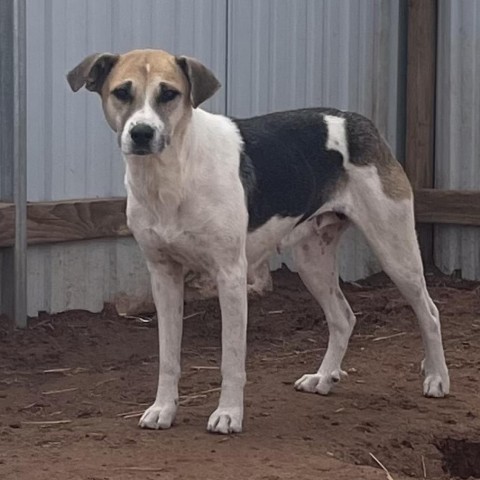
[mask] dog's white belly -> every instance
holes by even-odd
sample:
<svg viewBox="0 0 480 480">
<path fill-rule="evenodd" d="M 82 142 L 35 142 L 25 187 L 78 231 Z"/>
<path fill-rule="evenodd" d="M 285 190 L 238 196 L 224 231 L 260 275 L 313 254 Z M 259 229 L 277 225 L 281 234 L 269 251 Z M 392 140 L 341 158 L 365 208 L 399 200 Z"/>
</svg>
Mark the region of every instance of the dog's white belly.
<svg viewBox="0 0 480 480">
<path fill-rule="evenodd" d="M 248 293 L 261 294 L 272 290 L 272 281 L 268 261 L 269 256 L 276 251 L 280 252 L 286 247 L 290 246 L 304 236 L 306 228 L 303 224 L 295 228 L 299 217 L 288 217 L 284 218 L 274 217 L 261 227 L 247 235 L 246 248 L 246 253 L 248 265 Z M 192 268 L 186 275 L 187 296 L 191 298 L 208 298 L 217 295 L 215 276 L 205 269 L 199 271 Z"/>
<path fill-rule="evenodd" d="M 162 262 L 171 259 L 183 265 L 185 271 L 186 291 L 187 298 L 208 298 L 216 295 L 216 276 L 221 258 L 226 256 L 225 251 L 225 242 L 214 239 L 215 235 L 184 230 L 176 226 L 159 226 L 140 224 L 136 222 L 128 222 L 136 239 L 148 261 L 153 263 Z M 249 292 L 259 294 L 272 289 L 271 279 L 267 259 L 274 251 L 280 251 L 284 242 L 302 226 L 295 228 L 298 218 L 290 217 L 284 218 L 276 217 L 269 220 L 266 224 L 247 235 L 246 244 L 246 251 L 248 266 L 248 284 Z"/>
</svg>

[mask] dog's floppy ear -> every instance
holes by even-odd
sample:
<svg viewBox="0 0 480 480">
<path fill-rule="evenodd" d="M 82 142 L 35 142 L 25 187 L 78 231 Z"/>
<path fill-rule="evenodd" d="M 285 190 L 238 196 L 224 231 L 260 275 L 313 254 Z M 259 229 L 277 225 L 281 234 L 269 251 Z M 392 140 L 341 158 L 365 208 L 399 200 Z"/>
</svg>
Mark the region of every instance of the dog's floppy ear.
<svg viewBox="0 0 480 480">
<path fill-rule="evenodd" d="M 71 88 L 74 92 L 78 91 L 83 85 L 90 91 L 100 93 L 104 82 L 113 67 L 117 62 L 120 56 L 108 53 L 97 53 L 86 57 L 83 61 L 67 74 L 67 80 Z"/>
<path fill-rule="evenodd" d="M 209 98 L 220 88 L 221 84 L 211 71 L 197 60 L 186 56 L 176 57 L 176 61 L 186 75 L 190 85 L 190 94 L 192 106 L 195 108 Z"/>
</svg>

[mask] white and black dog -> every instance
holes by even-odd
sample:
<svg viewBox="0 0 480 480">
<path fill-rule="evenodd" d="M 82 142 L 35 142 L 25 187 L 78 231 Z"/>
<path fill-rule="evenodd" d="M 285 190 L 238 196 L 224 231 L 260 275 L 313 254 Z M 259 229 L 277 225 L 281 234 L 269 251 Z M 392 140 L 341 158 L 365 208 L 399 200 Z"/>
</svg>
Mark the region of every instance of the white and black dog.
<svg viewBox="0 0 480 480">
<path fill-rule="evenodd" d="M 154 429 L 171 427 L 177 409 L 185 275 L 192 271 L 216 283 L 222 314 L 222 386 L 219 405 L 209 418 L 208 431 L 223 433 L 242 431 L 247 319 L 247 284 L 259 291 L 270 283 L 265 261 L 272 252 L 292 248 L 299 275 L 325 312 L 330 334 L 327 352 L 317 373 L 303 375 L 295 384 L 296 390 L 325 394 L 345 375 L 340 366 L 356 319 L 339 286 L 335 254 L 341 235 L 352 222 L 364 233 L 385 270 L 411 305 L 419 321 L 425 349 L 423 391 L 426 396 L 442 397 L 449 393 L 449 378 L 444 356 L 438 310 L 427 292 L 415 230 L 412 191 L 404 172 L 373 124 L 361 115 L 323 107 L 276 113 L 242 120 L 209 113 L 197 107 L 216 92 L 220 85 L 212 72 L 193 58 L 177 57 L 160 50 L 137 50 L 122 55 L 92 54 L 68 74 L 69 85 L 75 92 L 83 86 L 100 94 L 106 119 L 117 135 L 126 166 L 127 222 L 147 260 L 158 317 L 160 360 L 158 388 L 154 404 L 142 415 L 140 426 Z"/>
</svg>

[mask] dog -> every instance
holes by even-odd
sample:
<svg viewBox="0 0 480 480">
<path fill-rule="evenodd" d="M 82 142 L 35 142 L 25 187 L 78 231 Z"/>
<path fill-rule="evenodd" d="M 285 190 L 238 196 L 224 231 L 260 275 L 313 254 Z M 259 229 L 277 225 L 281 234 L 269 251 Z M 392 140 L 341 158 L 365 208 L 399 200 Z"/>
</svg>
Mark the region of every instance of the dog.
<svg viewBox="0 0 480 480">
<path fill-rule="evenodd" d="M 208 419 L 207 430 L 223 434 L 242 431 L 247 319 L 247 284 L 255 285 L 258 291 L 269 284 L 266 262 L 271 253 L 291 248 L 299 276 L 325 313 L 329 329 L 328 349 L 317 372 L 305 374 L 294 383 L 297 390 L 325 395 L 346 375 L 341 366 L 356 319 L 339 286 L 335 254 L 342 234 L 352 223 L 362 231 L 384 268 L 414 310 L 420 326 L 425 352 L 422 368 L 424 374 L 423 393 L 429 397 L 443 397 L 449 393 L 449 377 L 443 350 L 438 310 L 427 292 L 415 229 L 412 190 L 405 173 L 372 122 L 359 114 L 328 108 L 315 108 L 273 113 L 248 119 L 237 119 L 206 112 L 198 107 L 221 87 L 214 74 L 196 59 L 172 55 L 162 50 L 136 50 L 121 55 L 105 53 L 88 56 L 66 76 L 74 92 L 83 87 L 100 95 L 106 120 L 115 133 L 126 165 L 127 223 L 147 261 L 158 318 L 159 344 L 159 378 L 155 402 L 145 412 L 138 423 L 142 428 L 165 429 L 172 425 L 177 411 L 185 277 L 190 271 L 216 283 L 222 315 L 221 393 L 218 406 Z"/>
</svg>

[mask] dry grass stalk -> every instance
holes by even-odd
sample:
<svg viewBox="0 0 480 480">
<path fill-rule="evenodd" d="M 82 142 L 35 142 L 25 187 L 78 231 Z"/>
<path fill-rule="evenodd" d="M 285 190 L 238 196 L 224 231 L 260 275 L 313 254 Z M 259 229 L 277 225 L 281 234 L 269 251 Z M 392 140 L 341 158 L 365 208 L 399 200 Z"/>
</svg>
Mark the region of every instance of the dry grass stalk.
<svg viewBox="0 0 480 480">
<path fill-rule="evenodd" d="M 44 426 L 51 425 L 56 425 L 67 424 L 72 423 L 72 420 L 57 420 L 55 421 L 23 421 L 20 423 L 27 425 L 40 425 L 38 426 L 46 425 Z"/>
<path fill-rule="evenodd" d="M 193 395 L 180 401 L 179 404 L 179 405 L 183 406 L 186 405 L 192 401 L 198 399 L 202 399 L 207 397 L 207 395 L 203 394 L 199 394 L 201 395 Z"/>
<path fill-rule="evenodd" d="M 284 355 L 272 357 L 265 357 L 260 360 L 262 361 L 271 361 L 280 360 L 293 357 L 300 355 L 319 352 L 321 351 L 325 351 L 327 349 L 324 347 L 321 348 L 311 349 L 300 351 L 295 351 L 291 353 Z"/>
<path fill-rule="evenodd" d="M 426 479 L 427 477 L 427 472 L 426 468 L 425 459 L 423 455 L 421 456 L 422 464 L 423 474 L 423 478 Z"/>
<path fill-rule="evenodd" d="M 42 374 L 43 373 L 45 374 L 50 373 L 63 373 L 68 372 L 72 370 L 72 368 L 54 368 L 56 369 L 51 369 L 43 370 Z"/>
<path fill-rule="evenodd" d="M 221 387 L 216 387 L 218 388 L 212 388 L 207 390 L 196 392 L 194 392 L 190 394 L 184 395 L 180 395 L 180 399 L 186 399 L 190 398 L 194 396 L 203 395 L 210 393 L 217 392 L 221 390 Z"/>
<path fill-rule="evenodd" d="M 51 319 L 49 318 L 46 319 L 37 323 L 30 328 L 34 329 L 40 327 L 44 325 L 48 324 L 47 326 L 52 329 L 53 329 L 53 325 L 51 323 Z"/>
<path fill-rule="evenodd" d="M 219 367 L 217 366 L 191 366 L 190 368 L 193 370 L 198 370 L 196 371 L 205 370 L 219 370 Z"/>
<path fill-rule="evenodd" d="M 127 415 L 123 416 L 123 419 L 128 419 L 141 417 L 143 415 L 144 411 L 140 412 L 134 413 Z"/>
<path fill-rule="evenodd" d="M 372 340 L 372 342 L 376 342 L 384 340 L 386 340 L 406 335 L 406 332 L 401 332 L 395 334 L 381 337 L 377 337 Z"/>
<path fill-rule="evenodd" d="M 394 480 L 393 478 L 385 466 L 370 452 L 369 453 L 370 455 L 373 459 L 382 469 L 386 474 L 387 478 L 387 480 Z"/>
<path fill-rule="evenodd" d="M 201 312 L 196 312 L 183 317 L 183 320 L 187 320 L 195 317 L 196 316 L 203 315 L 207 312 L 205 311 L 199 311 Z"/>
<path fill-rule="evenodd" d="M 142 323 L 152 323 L 153 319 L 153 317 L 148 317 L 136 316 L 121 314 L 119 315 L 122 316 L 127 319 L 132 319 L 138 321 Z"/>
<path fill-rule="evenodd" d="M 143 403 L 127 401 L 117 400 L 119 399 L 113 399 L 113 402 L 118 403 L 123 405 L 132 406 L 147 406 L 151 404 L 149 403 Z"/>
<path fill-rule="evenodd" d="M 137 411 L 133 411 L 123 412 L 116 415 L 118 417 L 125 417 L 133 415 L 139 415 L 143 414 L 144 410 L 135 410 Z"/>
<path fill-rule="evenodd" d="M 114 381 L 118 379 L 116 378 L 112 378 L 104 380 L 103 380 L 96 383 L 93 387 L 94 388 L 96 388 L 103 385 Z"/>
<path fill-rule="evenodd" d="M 114 469 L 118 470 L 122 470 L 136 472 L 136 471 L 141 472 L 163 472 L 165 471 L 165 467 L 140 467 L 133 466 L 129 467 L 118 467 Z"/>
<path fill-rule="evenodd" d="M 52 395 L 64 393 L 71 392 L 78 390 L 77 386 L 72 388 L 68 388 L 59 390 L 54 390 L 42 392 L 42 395 Z"/>
</svg>

